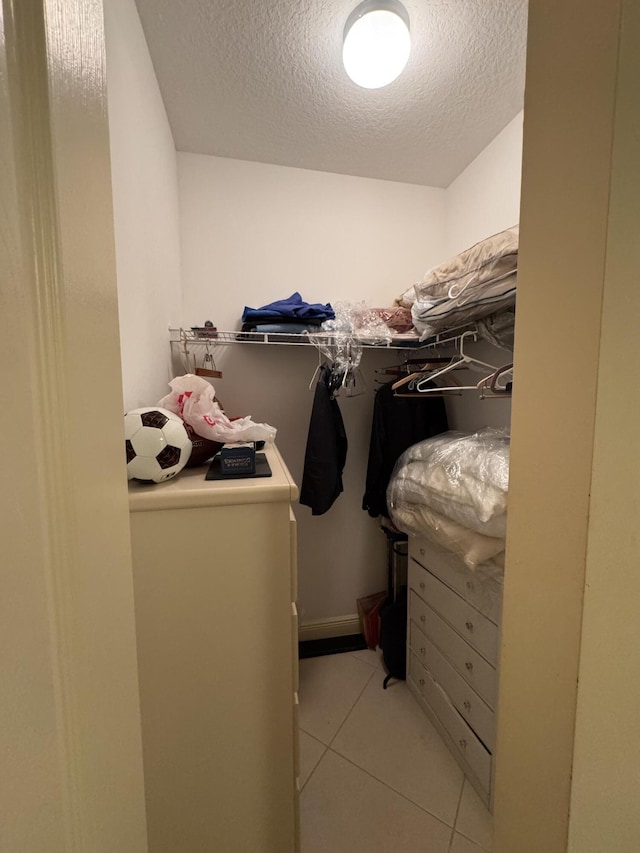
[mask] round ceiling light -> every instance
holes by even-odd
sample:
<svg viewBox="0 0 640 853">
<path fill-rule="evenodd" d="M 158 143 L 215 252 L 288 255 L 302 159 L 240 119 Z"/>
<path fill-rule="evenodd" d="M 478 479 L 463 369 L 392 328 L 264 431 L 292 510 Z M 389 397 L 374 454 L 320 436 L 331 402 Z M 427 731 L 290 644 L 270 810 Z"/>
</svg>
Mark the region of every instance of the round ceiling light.
<svg viewBox="0 0 640 853">
<path fill-rule="evenodd" d="M 409 27 L 409 16 L 404 6 L 397 0 L 363 0 L 348 17 L 345 27 L 343 41 L 343 63 L 349 77 L 358 85 L 364 88 L 374 89 L 386 86 L 398 77 L 407 64 L 411 47 Z"/>
</svg>

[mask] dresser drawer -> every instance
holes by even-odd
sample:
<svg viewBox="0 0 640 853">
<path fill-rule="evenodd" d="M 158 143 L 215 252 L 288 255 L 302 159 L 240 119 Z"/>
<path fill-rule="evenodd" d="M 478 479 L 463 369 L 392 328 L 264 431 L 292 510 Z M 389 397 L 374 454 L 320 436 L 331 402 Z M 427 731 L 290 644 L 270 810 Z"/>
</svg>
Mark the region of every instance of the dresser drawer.
<svg viewBox="0 0 640 853">
<path fill-rule="evenodd" d="M 408 675 L 432 711 L 448 734 L 453 747 L 473 773 L 488 794 L 490 790 L 492 757 L 450 701 L 442 689 L 435 681 L 426 669 L 422 666 L 414 655 L 410 653 Z"/>
<path fill-rule="evenodd" d="M 437 648 L 425 637 L 415 624 L 411 622 L 410 631 L 410 646 L 421 662 L 444 691 L 450 700 L 490 752 L 495 749 L 495 714 L 450 664 Z"/>
<path fill-rule="evenodd" d="M 412 560 L 409 560 L 409 587 L 446 621 L 452 628 L 491 663 L 495 665 L 498 657 L 499 633 L 497 626 L 463 599 L 437 578 Z"/>
<path fill-rule="evenodd" d="M 498 678 L 496 669 L 477 652 L 461 637 L 412 590 L 410 594 L 409 607 L 409 617 L 443 654 L 490 707 L 495 709 L 497 696 L 497 686 Z"/>
<path fill-rule="evenodd" d="M 464 565 L 459 558 L 434 544 L 422 539 L 411 539 L 409 545 L 409 556 L 440 579 L 469 603 L 495 623 L 499 624 L 500 620 L 503 586 L 495 580 L 480 577 Z"/>
</svg>

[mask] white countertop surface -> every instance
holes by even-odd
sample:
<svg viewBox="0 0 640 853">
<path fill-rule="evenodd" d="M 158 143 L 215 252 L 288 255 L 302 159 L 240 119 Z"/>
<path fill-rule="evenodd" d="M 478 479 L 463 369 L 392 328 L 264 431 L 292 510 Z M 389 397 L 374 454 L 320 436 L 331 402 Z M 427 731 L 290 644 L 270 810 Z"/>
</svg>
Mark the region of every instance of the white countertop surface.
<svg viewBox="0 0 640 853">
<path fill-rule="evenodd" d="M 147 484 L 136 481 L 129 481 L 129 502 L 130 512 L 210 506 L 286 501 L 290 502 L 298 499 L 299 491 L 275 445 L 265 445 L 261 452 L 265 453 L 272 472 L 272 477 L 219 480 L 208 481 L 204 479 L 209 467 L 209 463 L 197 467 L 184 469 L 175 477 L 163 483 Z"/>
</svg>

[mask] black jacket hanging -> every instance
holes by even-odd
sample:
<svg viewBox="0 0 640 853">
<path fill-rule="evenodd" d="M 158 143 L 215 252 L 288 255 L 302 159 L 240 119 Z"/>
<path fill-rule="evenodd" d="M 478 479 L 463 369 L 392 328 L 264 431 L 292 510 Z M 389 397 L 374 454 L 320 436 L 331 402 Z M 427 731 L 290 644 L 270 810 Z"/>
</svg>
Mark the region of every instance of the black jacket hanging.
<svg viewBox="0 0 640 853">
<path fill-rule="evenodd" d="M 363 507 L 373 518 L 380 515 L 389 517 L 386 499 L 386 490 L 396 461 L 406 449 L 416 443 L 448 429 L 447 418 L 443 398 L 426 396 L 421 398 L 395 396 L 392 389 L 393 381 L 379 388 L 375 396 L 365 492 L 363 499 Z"/>
<path fill-rule="evenodd" d="M 341 414 L 337 400 L 333 397 L 332 372 L 327 366 L 323 365 L 316 385 L 307 441 L 300 499 L 300 503 L 310 507 L 313 515 L 320 515 L 328 511 L 343 489 L 342 476 L 347 454 L 347 439 Z"/>
</svg>

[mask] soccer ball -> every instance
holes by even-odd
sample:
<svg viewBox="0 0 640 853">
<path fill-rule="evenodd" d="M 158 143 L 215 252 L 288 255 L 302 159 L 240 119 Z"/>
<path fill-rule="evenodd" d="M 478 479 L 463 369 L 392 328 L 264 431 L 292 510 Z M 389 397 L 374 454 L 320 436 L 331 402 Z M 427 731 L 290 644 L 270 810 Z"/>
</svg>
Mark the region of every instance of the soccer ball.
<svg viewBox="0 0 640 853">
<path fill-rule="evenodd" d="M 159 483 L 175 476 L 187 463 L 191 454 L 192 445 L 182 420 L 175 414 L 165 409 L 156 407 L 145 407 L 132 410 L 125 414 L 125 442 L 128 479 Z"/>
</svg>

